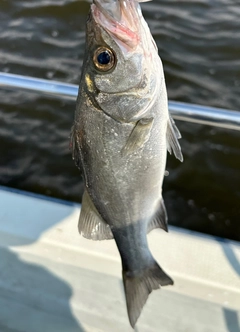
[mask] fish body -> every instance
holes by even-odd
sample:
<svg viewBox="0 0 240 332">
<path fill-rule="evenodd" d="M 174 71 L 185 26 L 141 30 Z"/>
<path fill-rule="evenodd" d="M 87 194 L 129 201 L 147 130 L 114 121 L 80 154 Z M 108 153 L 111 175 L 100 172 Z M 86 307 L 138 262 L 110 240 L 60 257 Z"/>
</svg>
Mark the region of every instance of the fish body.
<svg viewBox="0 0 240 332">
<path fill-rule="evenodd" d="M 178 140 L 180 134 L 169 114 L 166 88 L 162 64 L 158 54 L 157 48 L 146 23 L 142 16 L 139 4 L 134 0 L 96 0 L 92 5 L 87 23 L 86 48 L 80 83 L 74 122 L 71 135 L 71 143 L 74 161 L 82 171 L 85 183 L 85 190 L 82 201 L 82 207 L 79 222 L 79 231 L 84 237 L 95 240 L 115 239 L 122 261 L 123 280 L 130 323 L 134 327 L 149 294 L 152 290 L 164 285 L 173 284 L 172 279 L 162 270 L 154 259 L 148 247 L 147 234 L 150 230 L 160 227 L 167 231 L 167 216 L 162 196 L 162 184 L 165 170 L 167 149 L 174 152 L 177 158 L 183 160 Z"/>
</svg>

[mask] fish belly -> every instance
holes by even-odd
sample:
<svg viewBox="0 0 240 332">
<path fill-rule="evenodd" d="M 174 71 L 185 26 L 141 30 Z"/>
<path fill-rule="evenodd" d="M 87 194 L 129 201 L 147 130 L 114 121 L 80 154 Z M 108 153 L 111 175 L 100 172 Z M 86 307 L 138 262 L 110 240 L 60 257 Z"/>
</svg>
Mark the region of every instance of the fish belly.
<svg viewBox="0 0 240 332">
<path fill-rule="evenodd" d="M 166 160 L 166 123 L 155 116 L 149 139 L 143 146 L 130 154 L 123 156 L 122 151 L 134 127 L 133 124 L 117 122 L 103 112 L 93 109 L 92 111 L 82 112 L 82 116 L 80 120 L 82 136 L 82 154 L 86 185 L 88 191 L 96 208 L 101 216 L 109 225 L 118 227 L 124 225 L 128 225 L 143 220 L 147 222 L 153 217 L 162 194 L 162 183 L 164 175 Z"/>
</svg>

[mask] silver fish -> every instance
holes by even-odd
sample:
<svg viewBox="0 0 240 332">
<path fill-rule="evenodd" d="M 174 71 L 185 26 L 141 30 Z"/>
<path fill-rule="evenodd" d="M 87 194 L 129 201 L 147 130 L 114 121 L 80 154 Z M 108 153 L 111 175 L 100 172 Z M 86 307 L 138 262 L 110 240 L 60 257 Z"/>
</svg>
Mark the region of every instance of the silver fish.
<svg viewBox="0 0 240 332">
<path fill-rule="evenodd" d="M 162 184 L 165 170 L 167 150 L 174 153 L 179 160 L 183 160 L 180 146 L 178 140 L 181 136 L 168 111 L 168 102 L 163 69 L 156 45 L 144 19 L 138 2 L 134 0 L 94 0 L 87 23 L 85 56 L 83 64 L 74 122 L 71 135 L 71 142 L 73 158 L 84 176 L 85 186 L 79 222 L 79 232 L 86 238 L 94 240 L 115 239 L 122 261 L 122 273 L 128 313 L 131 326 L 134 327 L 149 294 L 162 286 L 174 284 L 172 280 L 159 266 L 150 252 L 147 241 L 147 233 L 155 228 L 161 228 L 167 231 L 167 216 L 162 195 Z"/>
</svg>

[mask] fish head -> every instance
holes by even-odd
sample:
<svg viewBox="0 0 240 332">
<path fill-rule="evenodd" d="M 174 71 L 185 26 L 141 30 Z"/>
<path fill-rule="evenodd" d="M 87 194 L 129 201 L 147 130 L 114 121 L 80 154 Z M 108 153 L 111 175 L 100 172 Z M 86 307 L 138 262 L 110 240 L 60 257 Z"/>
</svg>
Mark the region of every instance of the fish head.
<svg viewBox="0 0 240 332">
<path fill-rule="evenodd" d="M 88 89 L 92 91 L 92 97 L 103 111 L 114 118 L 121 121 L 131 121 L 138 116 L 147 105 L 151 101 L 156 84 L 156 68 L 154 59 L 159 59 L 157 49 L 146 22 L 143 18 L 140 7 L 138 2 L 134 0 L 94 0 L 87 23 L 87 47 L 85 59 L 85 78 Z"/>
</svg>

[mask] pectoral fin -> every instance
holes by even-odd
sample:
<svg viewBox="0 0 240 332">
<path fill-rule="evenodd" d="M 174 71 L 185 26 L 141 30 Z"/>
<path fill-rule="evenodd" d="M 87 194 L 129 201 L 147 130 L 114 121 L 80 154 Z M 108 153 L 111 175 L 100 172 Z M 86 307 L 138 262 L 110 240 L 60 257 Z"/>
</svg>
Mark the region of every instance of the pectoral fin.
<svg viewBox="0 0 240 332">
<path fill-rule="evenodd" d="M 181 161 L 183 161 L 183 158 L 180 145 L 179 144 L 178 139 L 181 138 L 181 135 L 173 119 L 172 119 L 170 115 L 169 118 L 167 126 L 167 148 L 170 154 L 173 152 L 176 158 L 180 160 Z"/>
<path fill-rule="evenodd" d="M 152 230 L 158 228 L 160 228 L 168 232 L 168 218 L 165 206 L 164 201 L 165 200 L 161 199 L 159 207 L 153 219 L 149 222 L 148 227 L 148 233 Z"/>
<path fill-rule="evenodd" d="M 130 135 L 127 140 L 126 144 L 122 149 L 121 154 L 122 152 L 122 156 L 126 156 L 136 151 L 142 147 L 148 140 L 150 136 L 151 129 L 153 124 L 153 118 L 149 118 L 145 119 L 146 118 L 139 120 L 136 125 L 133 129 Z"/>
<path fill-rule="evenodd" d="M 101 240 L 112 239 L 113 237 L 110 227 L 101 217 L 98 212 L 93 203 L 87 191 L 88 190 L 85 190 L 83 195 L 82 204 L 79 221 L 78 226 L 79 232 L 83 237 L 97 241 L 97 240 Z"/>
</svg>

